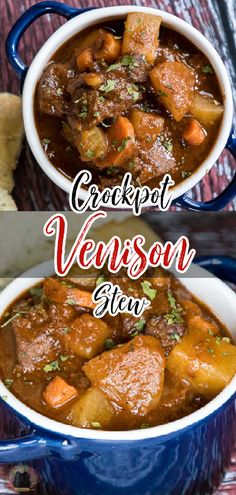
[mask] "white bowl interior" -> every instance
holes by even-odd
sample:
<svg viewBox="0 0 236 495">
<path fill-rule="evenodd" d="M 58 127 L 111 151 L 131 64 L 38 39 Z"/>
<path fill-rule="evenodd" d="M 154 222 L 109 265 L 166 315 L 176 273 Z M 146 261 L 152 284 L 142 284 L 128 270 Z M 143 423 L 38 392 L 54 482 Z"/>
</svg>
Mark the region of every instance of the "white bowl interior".
<svg viewBox="0 0 236 495">
<path fill-rule="evenodd" d="M 208 58 L 217 76 L 224 99 L 225 110 L 217 139 L 209 155 L 206 159 L 196 170 L 191 176 L 172 189 L 173 200 L 185 193 L 204 177 L 217 160 L 225 146 L 231 129 L 233 114 L 233 105 L 231 88 L 226 69 L 222 61 L 216 51 L 207 39 L 198 31 L 192 26 L 181 19 L 169 13 L 156 9 L 144 7 L 128 6 L 120 6 L 116 7 L 107 7 L 87 12 L 70 20 L 53 34 L 38 52 L 29 68 L 25 81 L 23 91 L 23 115 L 26 134 L 29 144 L 34 155 L 40 166 L 52 181 L 69 194 L 72 185 L 71 181 L 54 167 L 47 158 L 41 145 L 35 124 L 34 118 L 33 103 L 36 85 L 43 70 L 58 48 L 64 43 L 77 33 L 88 27 L 103 21 L 107 21 L 112 19 L 125 17 L 130 12 L 140 11 L 162 16 L 163 24 L 182 34 L 196 45 Z M 85 200 L 88 194 L 86 190 L 80 191 L 80 199 Z M 108 203 L 106 207 L 112 207 L 112 204 Z M 152 206 L 149 202 L 145 206 Z M 119 209 L 127 207 L 125 205 Z"/>
<path fill-rule="evenodd" d="M 53 431 L 67 437 L 70 436 L 77 438 L 85 438 L 93 440 L 129 441 L 139 440 L 147 438 L 159 437 L 182 429 L 196 423 L 215 411 L 227 401 L 236 392 L 236 375 L 231 382 L 221 393 L 205 406 L 193 413 L 185 417 L 171 423 L 146 429 L 127 431 L 105 431 L 82 429 L 54 421 L 34 411 L 20 401 L 0 381 L 0 395 L 10 406 L 36 425 L 47 430 Z M 236 342 L 236 294 L 225 284 L 220 280 L 212 276 L 205 270 L 193 264 L 188 273 L 190 277 L 181 279 L 182 283 L 198 298 L 206 304 L 227 327 Z M 52 261 L 42 264 L 30 271 L 25 273 L 23 277 L 16 279 L 7 286 L 0 295 L 0 316 L 4 313 L 10 304 L 23 292 L 42 280 L 42 274 L 51 275 L 52 271 Z"/>
</svg>

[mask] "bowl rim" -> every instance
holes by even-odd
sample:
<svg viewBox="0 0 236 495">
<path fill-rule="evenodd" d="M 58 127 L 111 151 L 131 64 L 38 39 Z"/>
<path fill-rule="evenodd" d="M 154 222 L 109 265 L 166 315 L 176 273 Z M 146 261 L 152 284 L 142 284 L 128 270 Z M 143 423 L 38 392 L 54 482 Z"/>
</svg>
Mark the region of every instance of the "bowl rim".
<svg viewBox="0 0 236 495">
<path fill-rule="evenodd" d="M 233 400 L 236 390 L 236 374 L 231 381 L 216 397 L 201 408 L 194 412 L 182 418 L 166 424 L 143 429 L 119 431 L 112 431 L 85 429 L 73 426 L 53 420 L 34 410 L 15 397 L 0 379 L 0 396 L 5 403 L 19 415 L 37 427 L 52 433 L 65 437 L 72 437 L 78 439 L 84 439 L 92 441 L 123 442 L 138 441 L 166 437 L 179 433 L 183 430 L 193 427 L 205 420 L 209 420 L 211 415 L 216 414 L 222 408 L 224 408 L 229 400 Z M 50 260 L 34 267 L 12 281 L 0 294 L 0 315 L 2 315 L 9 305 L 22 293 L 51 274 L 53 267 L 53 262 Z M 203 268 L 193 263 L 192 266 L 193 274 L 200 274 L 195 280 L 211 280 L 214 287 L 228 300 L 230 306 L 235 309 L 236 316 L 236 295 L 233 290 L 218 278 L 212 275 L 209 278 L 209 272 Z M 182 282 L 184 283 L 185 278 L 181 278 Z"/>
<path fill-rule="evenodd" d="M 198 48 L 206 55 L 214 70 L 219 83 L 224 101 L 224 112 L 220 128 L 215 142 L 210 152 L 206 158 L 198 167 L 191 176 L 182 181 L 171 189 L 173 196 L 173 200 L 184 194 L 197 184 L 209 171 L 218 159 L 226 145 L 231 131 L 233 116 L 233 101 L 231 87 L 228 75 L 225 67 L 219 55 L 213 46 L 202 33 L 181 18 L 167 12 L 149 7 L 133 6 L 124 5 L 99 8 L 85 12 L 75 17 L 68 21 L 52 34 L 36 54 L 27 72 L 23 88 L 22 99 L 23 117 L 26 136 L 32 152 L 39 165 L 50 179 L 65 192 L 69 193 L 73 182 L 61 172 L 55 168 L 47 157 L 40 142 L 35 123 L 34 114 L 34 104 L 35 88 L 38 80 L 43 70 L 58 48 L 77 33 L 101 21 L 118 17 L 122 18 L 130 12 L 135 12 L 140 11 L 162 16 L 163 24 L 184 35 Z M 126 205 L 120 205 L 118 209 L 109 202 L 105 207 L 119 210 L 128 209 Z M 80 190 L 79 198 L 83 201 L 87 198 L 88 192 L 84 189 Z M 149 201 L 144 207 L 153 207 Z"/>
</svg>

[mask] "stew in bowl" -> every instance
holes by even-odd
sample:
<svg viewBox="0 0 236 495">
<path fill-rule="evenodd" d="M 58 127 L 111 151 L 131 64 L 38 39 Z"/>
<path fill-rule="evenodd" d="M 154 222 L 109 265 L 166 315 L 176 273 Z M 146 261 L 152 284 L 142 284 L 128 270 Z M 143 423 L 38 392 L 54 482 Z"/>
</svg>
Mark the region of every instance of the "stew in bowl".
<svg viewBox="0 0 236 495">
<path fill-rule="evenodd" d="M 101 189 L 120 183 L 125 172 L 131 171 L 135 185 L 148 185 L 152 188 L 158 186 L 163 175 L 169 172 L 177 184 L 191 176 L 209 155 L 217 139 L 224 112 L 223 97 L 217 77 L 207 57 L 183 35 L 164 25 L 160 16 L 139 11 L 129 13 L 125 19 L 108 20 L 86 29 L 68 40 L 54 53 L 39 79 L 35 94 L 34 109 L 35 121 L 41 144 L 49 161 L 71 181 L 81 169 L 90 169 L 94 181 Z"/>
<path fill-rule="evenodd" d="M 98 273 L 97 278 L 85 278 L 69 277 L 64 279 L 48 278 L 23 294 L 8 308 L 2 318 L 0 332 L 0 373 L 3 381 L 16 397 L 36 411 L 57 421 L 82 428 L 109 430 L 120 430 L 141 429 L 168 423 L 194 412 L 216 397 L 232 379 L 236 371 L 236 348 L 228 331 L 208 307 L 197 299 L 173 276 L 158 269 L 148 278 L 143 277 L 136 282 L 121 276 L 110 281 L 119 285 L 124 294 L 150 298 L 151 304 L 139 319 L 126 314 L 120 314 L 113 317 L 108 315 L 100 319 L 94 318 L 92 312 L 94 305 L 91 294 L 94 288 L 110 276 L 106 273 Z"/>
</svg>

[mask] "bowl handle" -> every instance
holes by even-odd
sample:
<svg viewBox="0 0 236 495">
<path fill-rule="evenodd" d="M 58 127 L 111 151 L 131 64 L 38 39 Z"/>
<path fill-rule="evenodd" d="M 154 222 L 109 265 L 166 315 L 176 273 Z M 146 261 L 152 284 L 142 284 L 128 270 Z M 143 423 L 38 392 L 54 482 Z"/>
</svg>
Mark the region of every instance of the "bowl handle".
<svg viewBox="0 0 236 495">
<path fill-rule="evenodd" d="M 13 464 L 21 462 L 26 462 L 47 457 L 52 455 L 63 459 L 64 460 L 73 460 L 82 451 L 77 440 L 63 438 L 63 437 L 48 436 L 43 432 L 41 433 L 33 431 L 32 432 L 24 436 L 17 438 L 0 440 L 0 464 Z"/>
<path fill-rule="evenodd" d="M 218 211 L 223 209 L 229 202 L 233 200 L 236 194 L 236 173 L 235 173 L 230 183 L 223 192 L 219 194 L 216 198 L 206 202 L 199 202 L 193 200 L 185 194 L 177 199 L 173 204 L 174 204 L 188 210 L 195 211 Z M 230 151 L 234 158 L 236 158 L 236 136 L 233 130 L 225 147 Z"/>
<path fill-rule="evenodd" d="M 229 256 L 212 256 L 204 256 L 196 258 L 195 262 L 202 267 L 208 270 L 212 273 L 219 278 L 232 283 L 236 284 L 236 259 Z"/>
<path fill-rule="evenodd" d="M 6 51 L 8 60 L 20 78 L 22 87 L 28 68 L 27 66 L 22 60 L 18 52 L 19 43 L 23 35 L 29 26 L 37 19 L 43 15 L 48 14 L 55 13 L 64 17 L 68 20 L 82 13 L 94 9 L 92 8 L 75 8 L 62 3 L 51 1 L 45 1 L 35 4 L 25 12 L 17 21 L 12 28 L 6 40 Z"/>
</svg>

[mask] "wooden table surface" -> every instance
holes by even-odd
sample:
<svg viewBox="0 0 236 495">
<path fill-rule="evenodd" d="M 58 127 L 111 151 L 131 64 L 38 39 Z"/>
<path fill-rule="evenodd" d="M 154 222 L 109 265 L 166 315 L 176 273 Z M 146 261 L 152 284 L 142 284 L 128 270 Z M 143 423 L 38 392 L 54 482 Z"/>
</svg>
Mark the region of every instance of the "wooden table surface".
<svg viewBox="0 0 236 495">
<path fill-rule="evenodd" d="M 233 63 L 236 57 L 235 0 L 66 0 L 69 5 L 81 7 L 94 6 L 106 6 L 127 4 L 160 8 L 185 19 L 203 33 L 212 43 L 224 61 L 228 70 L 235 96 L 236 92 L 236 68 Z M 41 170 L 31 155 L 29 149 L 26 144 L 22 151 L 15 177 L 15 188 L 13 194 L 19 210 L 59 210 L 68 209 L 67 195 L 51 182 Z M 0 31 L 1 35 L 0 50 L 1 69 L 0 74 L 0 90 L 19 93 L 19 83 L 16 76 L 6 60 L 4 45 L 4 41 L 12 25 L 25 10 L 38 2 L 33 0 L 0 0 Z M 200 200 L 209 200 L 223 190 L 231 178 L 233 173 L 236 169 L 236 162 L 225 151 L 220 159 L 207 176 L 192 190 L 193 198 Z M 23 59 L 29 63 L 34 55 L 44 42 L 65 20 L 55 15 L 48 15 L 37 20 L 35 24 L 29 28 L 21 43 L 21 52 Z M 230 210 L 236 209 L 236 200 L 226 208 Z"/>
</svg>

